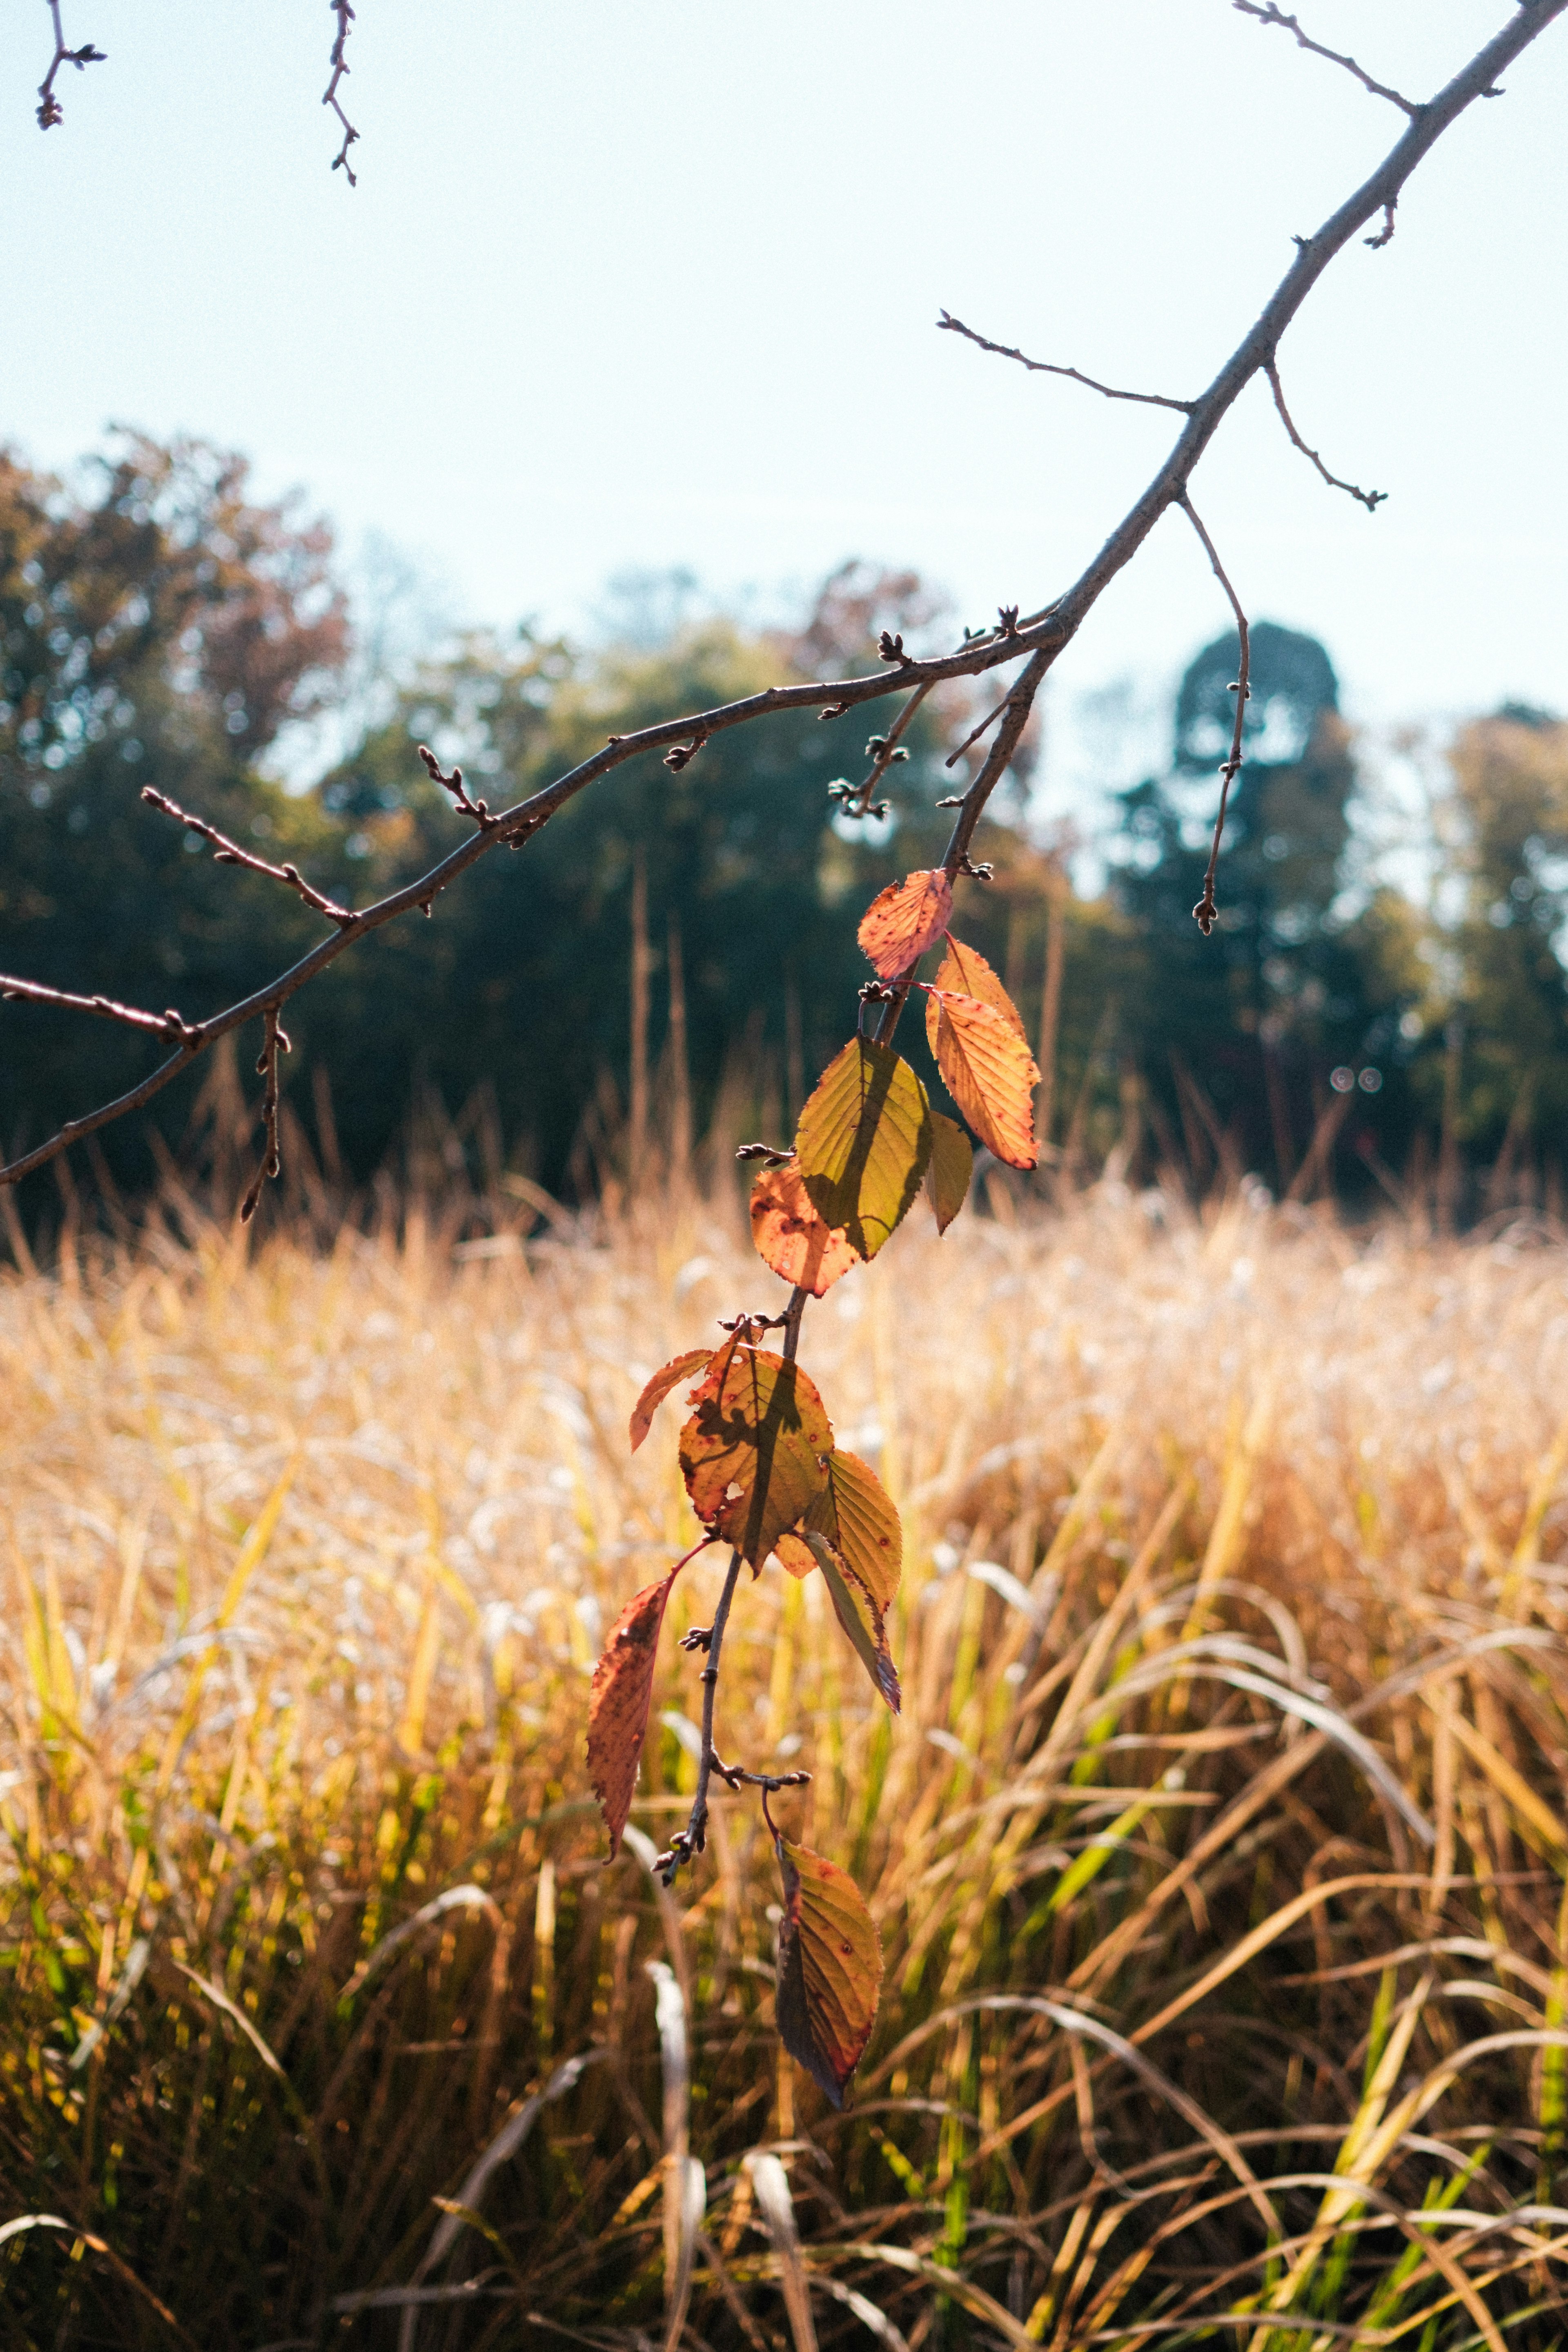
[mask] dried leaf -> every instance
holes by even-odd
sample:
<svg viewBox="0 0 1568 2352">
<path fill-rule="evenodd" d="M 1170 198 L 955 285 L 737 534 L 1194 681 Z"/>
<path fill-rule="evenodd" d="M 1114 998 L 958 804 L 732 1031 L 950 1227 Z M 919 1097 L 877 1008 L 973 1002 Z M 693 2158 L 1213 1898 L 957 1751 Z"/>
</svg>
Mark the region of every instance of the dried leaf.
<svg viewBox="0 0 1568 2352">
<path fill-rule="evenodd" d="M 817 1566 L 816 1556 L 801 1533 L 792 1530 L 782 1535 L 775 1543 L 773 1555 L 786 1570 L 796 1579 L 802 1580 L 815 1571 Z"/>
<path fill-rule="evenodd" d="M 1040 1076 L 1026 1042 L 991 1005 L 963 994 L 932 995 L 938 1011 L 931 1044 L 943 1079 L 968 1124 L 998 1159 L 1019 1169 L 1033 1170 L 1038 1160 L 1034 1132 L 1032 1096 Z"/>
<path fill-rule="evenodd" d="M 765 1264 L 784 1279 L 820 1298 L 837 1279 L 861 1261 L 843 1229 L 829 1226 L 816 1210 L 794 1161 L 784 1166 L 759 1173 L 753 1185 L 750 1206 L 753 1243 Z"/>
<path fill-rule="evenodd" d="M 635 1453 L 648 1434 L 654 1412 L 661 1402 L 680 1381 L 711 1361 L 713 1350 L 704 1349 L 689 1351 L 668 1362 L 652 1376 L 640 1394 L 630 1418 L 631 1451 Z"/>
<path fill-rule="evenodd" d="M 803 1541 L 820 1567 L 840 1623 L 879 1695 L 894 1713 L 901 1712 L 901 1687 L 887 1641 L 884 1612 L 846 1559 L 826 1538 L 808 1527 L 803 1532 Z"/>
<path fill-rule="evenodd" d="M 780 1356 L 742 1343 L 738 1338 L 719 1352 L 693 1401 L 694 1412 L 681 1433 L 679 1458 L 693 1507 L 705 1528 L 737 1548 L 758 1571 L 779 1537 L 798 1522 L 826 1483 L 823 1461 L 833 1453 L 834 1438 L 820 1396 L 806 1374 Z"/>
<path fill-rule="evenodd" d="M 939 992 L 968 995 L 992 1006 L 1021 1038 L 1026 1034 L 1023 1020 L 996 971 L 977 950 L 950 936 L 942 961 L 932 983 Z M 933 1053 L 935 1019 L 928 998 L 927 1024 Z"/>
<path fill-rule="evenodd" d="M 859 925 L 858 941 L 881 978 L 889 980 L 900 974 L 942 937 L 952 913 L 952 885 L 947 874 L 940 868 L 912 872 L 901 885 L 888 886 L 872 903 Z"/>
<path fill-rule="evenodd" d="M 973 1153 L 968 1138 L 957 1123 L 934 1110 L 931 1113 L 933 1145 L 925 1180 L 925 1191 L 936 1218 L 939 1233 L 944 1233 L 961 1210 L 966 1199 L 972 1180 Z"/>
<path fill-rule="evenodd" d="M 881 1952 L 876 1927 L 850 1874 L 813 1852 L 774 1836 L 784 1885 L 784 1915 L 777 1931 L 776 2024 L 784 2048 L 815 2079 L 837 2109 L 841 2107 L 848 2082 L 869 2041 L 876 2017 L 881 1977 Z"/>
<path fill-rule="evenodd" d="M 805 1516 L 802 1532 L 815 1531 L 824 1536 L 853 1570 L 881 1612 L 890 1607 L 901 1577 L 901 1523 L 895 1505 L 871 1467 L 851 1453 L 836 1452 L 828 1458 L 826 1487 Z"/>
<path fill-rule="evenodd" d="M 632 1801 L 649 1715 L 658 1638 L 676 1570 L 665 1579 L 638 1591 L 614 1624 L 593 1676 L 589 1709 L 588 1754 L 591 1780 L 609 1829 L 612 1860 L 618 1852 Z"/>
<path fill-rule="evenodd" d="M 827 1066 L 803 1111 L 797 1133 L 795 1166 L 816 1212 L 827 1226 L 843 1232 L 858 1256 L 869 1260 L 883 1246 L 912 1203 L 930 1157 L 931 1140 L 929 1107 L 923 1087 L 909 1065 L 887 1047 L 853 1038 Z"/>
</svg>

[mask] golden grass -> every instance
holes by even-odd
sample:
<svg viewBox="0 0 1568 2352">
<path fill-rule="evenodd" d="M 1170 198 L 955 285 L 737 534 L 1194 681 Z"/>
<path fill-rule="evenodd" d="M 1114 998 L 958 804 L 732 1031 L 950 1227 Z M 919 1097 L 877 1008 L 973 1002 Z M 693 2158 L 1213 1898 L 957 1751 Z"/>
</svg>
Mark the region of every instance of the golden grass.
<svg viewBox="0 0 1568 2352">
<path fill-rule="evenodd" d="M 819 1590 L 772 1572 L 741 1592 L 722 1668 L 720 1744 L 731 1759 L 811 1769 L 791 1830 L 858 1872 L 887 1957 L 882 2019 L 843 2118 L 779 2054 L 771 2029 L 773 1861 L 753 1800 L 720 1792 L 707 1859 L 665 1897 L 634 1852 L 610 1869 L 584 1770 L 585 1678 L 609 1619 L 692 1538 L 668 1415 L 634 1461 L 625 1419 L 647 1370 L 774 1291 L 728 1210 L 668 1200 L 598 1226 L 459 1250 L 418 1215 L 396 1240 L 346 1230 L 321 1253 L 185 1218 L 113 1255 L 0 1280 L 5 1718 L 0 1727 L 0 2296 L 17 2345 L 500 2347 L 530 2340 L 772 2347 L 793 2342 L 1164 2346 L 1208 2339 L 1256 2352 L 1343 2344 L 1550 2346 L 1563 2334 L 1568 1683 L 1563 1649 L 1568 1255 L 1527 1235 L 1446 1246 L 1235 1202 L 1205 1219 L 1107 1188 L 1051 1220 L 964 1219 L 939 1245 L 922 1218 L 807 1317 L 803 1352 L 846 1444 L 875 1459 L 905 1517 L 901 1719 L 881 1713 Z M 635 1825 L 647 1858 L 684 1810 L 699 1665 L 673 1643 L 717 1591 L 718 1554 L 677 1586 Z"/>
</svg>

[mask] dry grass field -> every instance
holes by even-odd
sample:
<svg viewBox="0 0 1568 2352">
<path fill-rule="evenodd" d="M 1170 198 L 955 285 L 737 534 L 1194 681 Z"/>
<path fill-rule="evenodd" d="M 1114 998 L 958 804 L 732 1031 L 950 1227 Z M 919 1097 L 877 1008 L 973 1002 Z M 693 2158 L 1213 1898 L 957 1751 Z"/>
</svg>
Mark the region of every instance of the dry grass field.
<svg viewBox="0 0 1568 2352">
<path fill-rule="evenodd" d="M 879 1925 L 887 1968 L 879 2029 L 842 2116 L 780 2055 L 772 2028 L 774 1865 L 753 1799 L 720 1792 L 708 1856 L 668 1896 L 646 1866 L 685 1807 L 700 1666 L 672 1638 L 710 1606 L 720 1556 L 675 1588 L 631 1850 L 612 1867 L 585 1780 L 585 1683 L 605 1627 L 693 1536 L 668 1422 L 632 1460 L 626 1415 L 648 1370 L 774 1292 L 731 1210 L 684 1198 L 456 1248 L 432 1217 L 304 1245 L 245 1236 L 175 1203 L 137 1241 L 0 1276 L 0 2340 L 19 2347 L 628 2347 L 994 2346 L 1540 2347 L 1562 2343 L 1568 2278 L 1568 1250 L 1533 1228 L 1455 1245 L 1237 1200 L 1205 1214 L 1104 1186 L 1062 1214 L 966 1218 L 939 1244 L 924 1214 L 807 1316 L 802 1353 L 847 1444 L 874 1460 L 904 1514 L 900 1718 L 879 1709 L 819 1589 L 770 1570 L 739 1595 L 719 1705 L 726 1756 L 815 1778 L 777 1802 L 793 1832 L 857 1872 Z"/>
</svg>

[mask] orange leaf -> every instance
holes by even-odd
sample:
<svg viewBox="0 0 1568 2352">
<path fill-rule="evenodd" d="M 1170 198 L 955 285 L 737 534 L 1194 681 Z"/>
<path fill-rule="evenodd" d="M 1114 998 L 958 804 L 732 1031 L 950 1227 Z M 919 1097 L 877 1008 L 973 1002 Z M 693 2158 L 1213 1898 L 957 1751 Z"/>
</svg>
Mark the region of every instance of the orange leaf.
<svg viewBox="0 0 1568 2352">
<path fill-rule="evenodd" d="M 946 951 L 932 983 L 939 992 L 968 995 L 992 1006 L 1019 1036 L 1025 1036 L 1024 1022 L 998 975 L 979 951 L 949 936 Z M 930 997 L 927 1003 L 928 1036 L 934 1051 L 935 1015 Z"/>
<path fill-rule="evenodd" d="M 931 1044 L 943 1080 L 969 1125 L 998 1160 L 1020 1169 L 1032 1170 L 1038 1160 L 1034 1132 L 1032 1095 L 1040 1075 L 1025 1041 L 992 1006 L 966 994 L 932 995 L 939 1012 Z"/>
<path fill-rule="evenodd" d="M 679 1459 L 693 1508 L 706 1528 L 735 1547 L 758 1572 L 779 1537 L 798 1522 L 826 1482 L 823 1462 L 833 1451 L 833 1433 L 817 1390 L 798 1366 L 772 1352 L 746 1346 L 738 1338 L 720 1350 L 693 1401 L 694 1411 L 681 1432 Z"/>
<path fill-rule="evenodd" d="M 843 1228 L 831 1227 L 816 1211 L 795 1164 L 760 1172 L 753 1185 L 750 1207 L 753 1243 L 765 1264 L 782 1278 L 820 1298 L 839 1277 L 861 1261 Z"/>
<path fill-rule="evenodd" d="M 973 1150 L 968 1138 L 956 1122 L 937 1112 L 931 1111 L 932 1149 L 924 1184 L 941 1234 L 945 1232 L 961 1210 L 966 1199 L 973 1174 Z"/>
<path fill-rule="evenodd" d="M 877 2012 L 883 1966 L 878 1932 L 857 1885 L 847 1873 L 815 1853 L 775 1835 L 774 1843 L 784 1882 L 784 1915 L 778 1928 L 775 2019 L 784 2047 L 815 2079 L 837 2109 L 841 2107 L 848 2082 L 869 2041 Z"/>
<path fill-rule="evenodd" d="M 658 1638 L 676 1570 L 664 1580 L 639 1591 L 617 1618 L 594 1672 L 589 1707 L 588 1756 L 592 1784 L 602 1807 L 610 1834 L 612 1860 L 617 1853 L 633 1798 L 649 1714 Z"/>
<path fill-rule="evenodd" d="M 859 925 L 858 941 L 881 978 L 891 979 L 902 972 L 942 936 L 952 911 L 952 885 L 946 873 L 940 868 L 912 872 L 901 885 L 888 886 L 872 903 Z"/>
<path fill-rule="evenodd" d="M 837 1450 L 828 1457 L 826 1484 L 805 1517 L 805 1530 L 821 1533 L 840 1555 L 868 1591 L 879 1611 L 887 1611 L 896 1594 L 901 1576 L 901 1524 L 897 1508 L 872 1468 L 854 1454 Z"/>
<path fill-rule="evenodd" d="M 638 1399 L 630 1418 L 631 1450 L 635 1453 L 648 1434 L 654 1412 L 659 1404 L 682 1380 L 710 1362 L 713 1351 L 705 1349 L 689 1351 L 668 1362 L 650 1378 Z"/>
</svg>

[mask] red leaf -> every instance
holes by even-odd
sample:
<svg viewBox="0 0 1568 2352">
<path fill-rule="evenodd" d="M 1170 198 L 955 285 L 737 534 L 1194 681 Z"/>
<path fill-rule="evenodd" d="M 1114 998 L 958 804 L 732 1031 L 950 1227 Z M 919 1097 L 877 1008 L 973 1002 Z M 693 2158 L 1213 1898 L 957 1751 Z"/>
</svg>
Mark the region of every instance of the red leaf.
<svg viewBox="0 0 1568 2352">
<path fill-rule="evenodd" d="M 813 1852 L 774 1836 L 784 1884 L 784 1905 L 777 1939 L 776 2025 L 784 2048 L 813 2076 L 836 2108 L 841 2108 L 849 2080 L 870 2039 L 878 2007 L 882 1968 L 879 1939 L 860 1892 L 848 1874 Z"/>
<path fill-rule="evenodd" d="M 816 1209 L 797 1168 L 793 1164 L 759 1173 L 752 1189 L 750 1210 L 754 1245 L 766 1265 L 784 1279 L 820 1298 L 837 1279 L 861 1261 L 843 1229 L 830 1226 Z"/>
<path fill-rule="evenodd" d="M 952 912 L 952 885 L 946 873 L 941 868 L 912 872 L 901 885 L 888 886 L 872 903 L 858 927 L 858 942 L 882 979 L 894 979 L 937 942 L 945 929 Z"/>
<path fill-rule="evenodd" d="M 942 1078 L 969 1125 L 999 1160 L 1019 1169 L 1033 1170 L 1038 1159 L 1034 1131 L 1033 1092 L 1040 1075 L 1025 1041 L 993 1006 L 968 995 L 933 993 L 930 1001 L 939 1008 L 931 1043 Z"/>
<path fill-rule="evenodd" d="M 602 1806 L 610 1835 L 612 1860 L 617 1853 L 633 1798 L 650 1709 L 658 1643 L 668 1600 L 678 1570 L 673 1569 L 665 1580 L 641 1590 L 626 1606 L 612 1629 L 593 1676 L 589 1708 L 588 1757 L 592 1784 Z"/>
<path fill-rule="evenodd" d="M 710 1362 L 713 1350 L 703 1349 L 688 1352 L 668 1362 L 650 1378 L 638 1399 L 630 1418 L 631 1451 L 635 1453 L 648 1434 L 653 1415 L 658 1405 L 682 1380 Z"/>
</svg>

